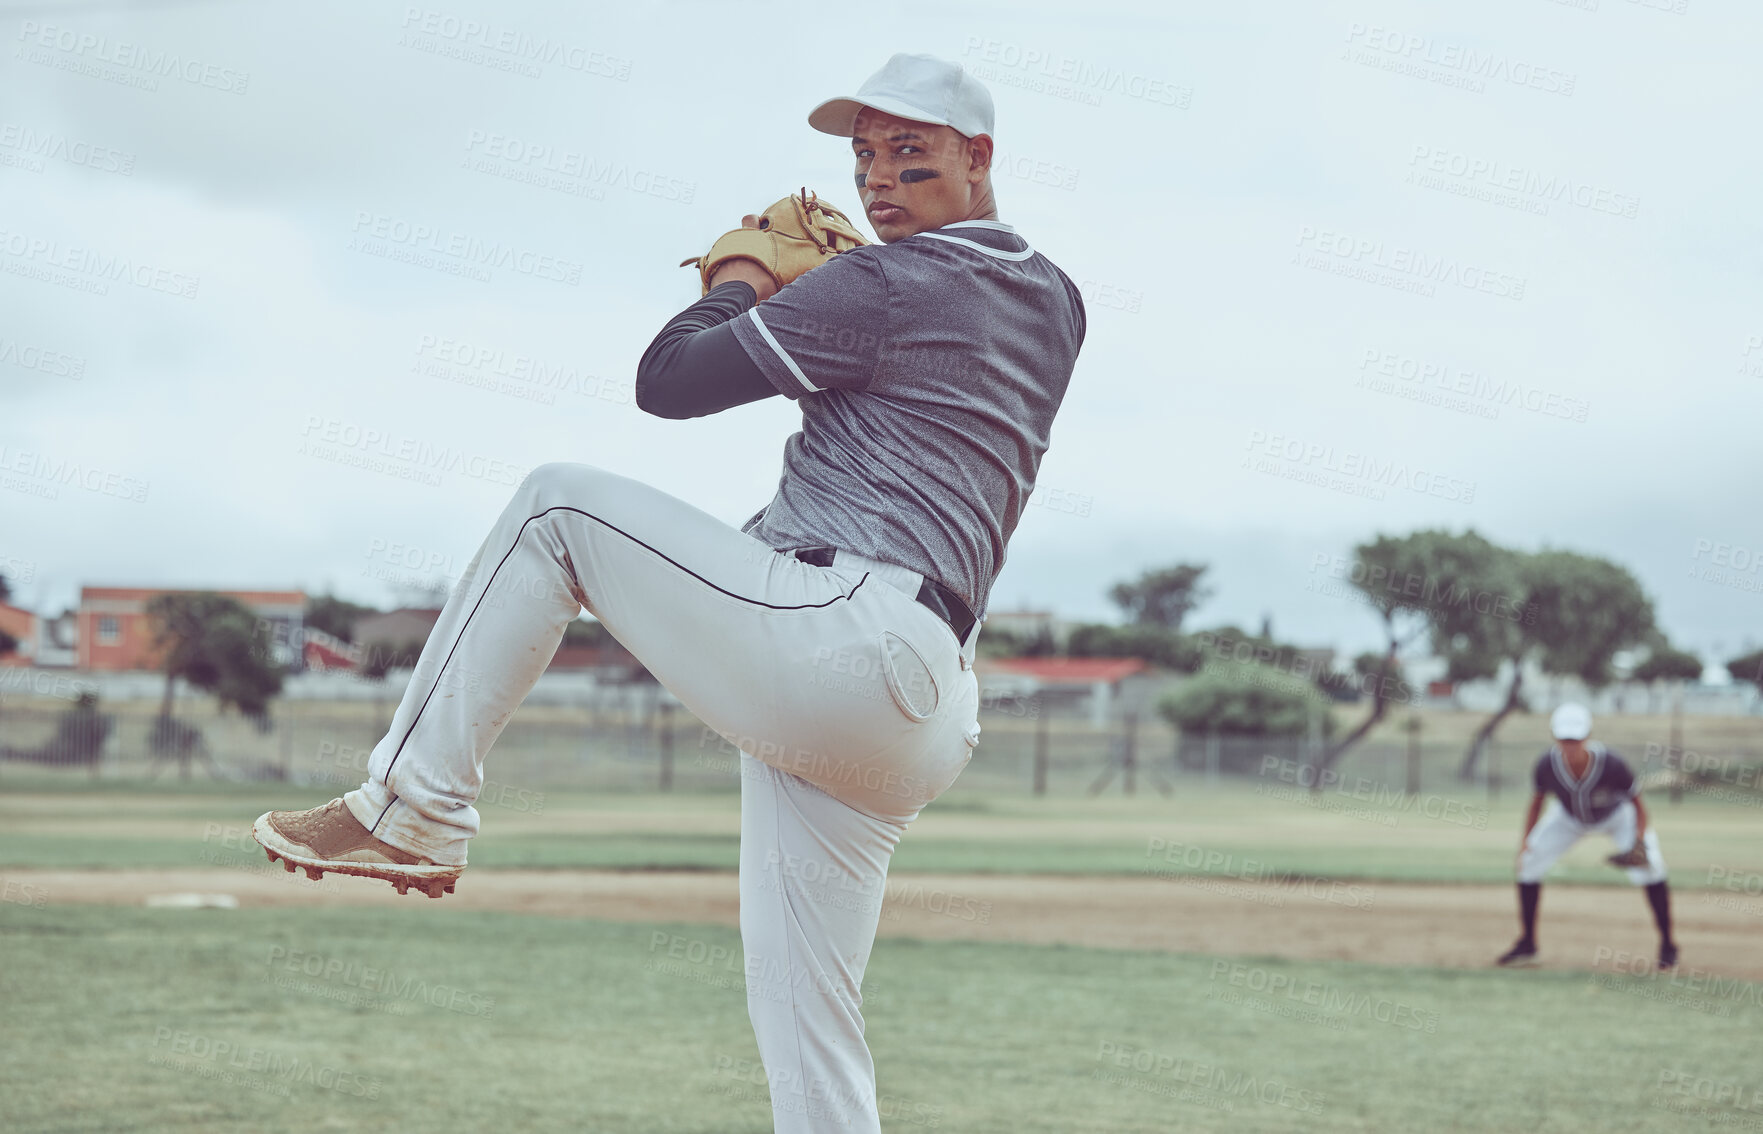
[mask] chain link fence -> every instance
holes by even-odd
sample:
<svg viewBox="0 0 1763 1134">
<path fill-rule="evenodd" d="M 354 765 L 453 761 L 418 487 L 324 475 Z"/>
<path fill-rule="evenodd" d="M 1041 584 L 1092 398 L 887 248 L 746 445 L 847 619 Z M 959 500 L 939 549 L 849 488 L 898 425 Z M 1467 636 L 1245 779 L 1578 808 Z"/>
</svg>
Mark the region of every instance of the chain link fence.
<svg viewBox="0 0 1763 1134">
<path fill-rule="evenodd" d="M 1385 732 L 1357 745 L 1330 768 L 1320 768 L 1322 742 L 1313 738 L 1183 735 L 1154 715 L 1124 714 L 1101 726 L 1070 706 L 1045 707 L 1031 698 L 989 704 L 981 714 L 982 740 L 956 789 L 966 794 L 1073 796 L 1172 792 L 1197 785 L 1255 784 L 1259 790 L 1418 795 L 1437 792 L 1491 802 L 1505 794 L 1528 794 L 1531 766 L 1544 745 L 1509 740 L 1488 744 L 1475 776 L 1460 779 L 1464 740 L 1416 731 L 1394 740 Z M 376 700 L 279 702 L 264 727 L 203 700 L 181 700 L 168 722 L 153 701 L 117 701 L 92 708 L 57 699 L 0 697 L 0 771 L 52 768 L 110 782 L 187 777 L 278 781 L 342 791 L 364 780 L 373 747 L 387 732 L 395 702 L 388 696 Z M 487 792 L 539 794 L 546 790 L 645 791 L 737 791 L 739 784 L 737 748 L 670 700 L 640 688 L 577 703 L 526 704 L 512 718 L 486 763 Z M 1610 740 L 1657 787 L 1763 801 L 1763 740 L 1736 745 L 1726 740 L 1673 746 L 1637 734 Z M 1623 718 L 1607 717 L 1612 732 Z"/>
</svg>

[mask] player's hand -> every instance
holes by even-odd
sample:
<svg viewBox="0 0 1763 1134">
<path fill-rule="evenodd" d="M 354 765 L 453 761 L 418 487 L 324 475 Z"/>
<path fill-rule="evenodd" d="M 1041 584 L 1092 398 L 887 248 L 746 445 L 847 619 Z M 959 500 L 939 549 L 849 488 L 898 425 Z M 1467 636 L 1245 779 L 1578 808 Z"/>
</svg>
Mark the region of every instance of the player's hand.
<svg viewBox="0 0 1763 1134">
<path fill-rule="evenodd" d="M 721 283 L 737 280 L 746 282 L 754 288 L 758 300 L 762 301 L 776 294 L 779 289 L 770 274 L 753 261 L 745 259 L 731 259 L 720 265 L 710 279 L 709 286 L 713 288 Z M 742 217 L 742 228 L 758 228 L 760 218 L 752 213 Z"/>
</svg>

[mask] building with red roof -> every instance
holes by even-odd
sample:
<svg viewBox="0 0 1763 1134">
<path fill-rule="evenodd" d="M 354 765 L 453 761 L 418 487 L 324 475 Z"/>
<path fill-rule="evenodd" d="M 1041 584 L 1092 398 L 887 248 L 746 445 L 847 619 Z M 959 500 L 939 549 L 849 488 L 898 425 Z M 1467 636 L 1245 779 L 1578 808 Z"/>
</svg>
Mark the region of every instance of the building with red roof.
<svg viewBox="0 0 1763 1134">
<path fill-rule="evenodd" d="M 160 661 L 152 644 L 152 625 L 146 609 L 150 600 L 162 594 L 202 592 L 167 588 L 107 587 L 82 587 L 77 619 L 77 668 L 84 670 L 105 671 L 156 670 Z M 301 591 L 220 591 L 215 592 L 237 600 L 270 624 L 270 640 L 284 649 L 286 663 L 297 665 L 299 658 L 291 643 L 302 641 L 306 595 Z"/>
<path fill-rule="evenodd" d="M 1105 726 L 1123 683 L 1130 678 L 1150 673 L 1151 667 L 1140 658 L 1042 656 L 980 659 L 974 665 L 982 686 L 982 698 L 1021 697 L 1043 694 L 1072 699 L 1088 694 L 1091 721 L 1098 726 Z"/>
</svg>

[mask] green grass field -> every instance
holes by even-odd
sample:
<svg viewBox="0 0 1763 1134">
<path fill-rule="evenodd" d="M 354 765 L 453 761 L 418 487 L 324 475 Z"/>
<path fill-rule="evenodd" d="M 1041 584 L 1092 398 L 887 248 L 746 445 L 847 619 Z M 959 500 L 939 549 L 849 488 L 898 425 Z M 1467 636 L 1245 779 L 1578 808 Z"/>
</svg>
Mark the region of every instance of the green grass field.
<svg viewBox="0 0 1763 1134">
<path fill-rule="evenodd" d="M 402 1131 L 416 1129 L 727 1134 L 769 1130 L 768 1090 L 745 1013 L 738 935 L 726 928 L 461 912 L 451 907 L 200 910 L 20 905 L 0 901 L 4 1128 L 28 1131 Z M 1012 944 L 882 939 L 866 980 L 868 1034 L 877 1057 L 885 1130 L 1097 1132 L 1432 1130 L 1762 1131 L 1758 986 L 1610 972 L 1457 970 Z M 1159 845 L 1179 843 L 1255 858 L 1275 873 L 1391 881 L 1508 882 L 1522 798 L 1437 795 L 1429 806 L 1348 791 L 1314 797 L 1185 780 L 1173 796 L 1001 796 L 959 787 L 930 808 L 899 848 L 896 871 L 1138 874 Z M 133 784 L 8 769 L 0 778 L 0 877 L 15 868 L 263 867 L 247 827 L 264 808 L 309 806 L 330 796 L 323 789 L 205 781 Z M 484 810 L 484 835 L 472 847 L 473 867 L 734 868 L 739 812 L 733 792 L 597 793 L 571 789 Z M 1692 796 L 1652 804 L 1679 890 L 1705 885 L 1708 866 L 1763 873 L 1759 807 Z M 1562 864 L 1559 881 L 1622 885 L 1589 842 Z"/>
<path fill-rule="evenodd" d="M 1078 798 L 998 797 L 956 790 L 931 805 L 902 842 L 892 866 L 902 872 L 1132 874 L 1161 859 L 1157 850 L 1178 843 L 1255 859 L 1275 874 L 1387 881 L 1503 883 L 1509 881 L 1525 798 L 1507 796 L 1489 806 L 1481 796 L 1360 797 L 1349 780 L 1346 791 L 1262 793 L 1257 786 L 1186 784 L 1173 796 Z M 0 867 L 233 866 L 262 861 L 248 834 L 249 822 L 265 809 L 311 807 L 331 797 L 326 791 L 267 784 L 161 782 L 128 791 L 104 781 L 10 776 L 0 782 Z M 735 793 L 593 793 L 573 791 L 544 793 L 538 810 L 482 807 L 483 832 L 470 851 L 474 868 L 734 869 L 737 861 L 739 805 Z M 1710 866 L 1737 873 L 1763 872 L 1763 807 L 1705 799 L 1691 793 L 1678 805 L 1653 797 L 1651 807 L 1679 888 L 1706 886 Z M 1590 839 L 1576 847 L 1551 878 L 1564 883 L 1621 886 L 1626 881 L 1600 861 L 1610 847 Z"/>
<path fill-rule="evenodd" d="M 694 926 L 649 926 L 438 911 L 170 911 L 3 907 L 7 1128 L 32 1131 L 406 1131 L 414 1129 L 728 1134 L 769 1130 L 766 1086 L 746 1019 L 733 932 Z M 1758 1116 L 1694 1097 L 1694 1082 L 1755 1084 L 1758 1008 L 1686 990 L 1668 1005 L 1650 977 L 1600 984 L 1581 974 L 1464 973 L 1060 948 L 882 941 L 871 964 L 867 1016 L 888 1130 L 1047 1132 L 1514 1130 L 1672 1131 L 1731 1128 Z"/>
</svg>

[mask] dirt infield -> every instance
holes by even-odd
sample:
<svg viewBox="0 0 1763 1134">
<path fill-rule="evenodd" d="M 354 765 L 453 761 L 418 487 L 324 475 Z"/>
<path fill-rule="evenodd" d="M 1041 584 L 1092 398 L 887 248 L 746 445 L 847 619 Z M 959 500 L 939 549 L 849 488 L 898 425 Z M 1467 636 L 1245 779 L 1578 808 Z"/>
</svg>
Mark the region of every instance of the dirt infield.
<svg viewBox="0 0 1763 1134">
<path fill-rule="evenodd" d="M 1515 937 L 1514 899 L 1509 886 L 1376 883 L 1275 884 L 1201 875 L 1144 878 L 934 874 L 890 878 L 879 931 L 883 937 L 980 940 L 1456 968 L 1485 968 Z M 91 870 L 7 870 L 8 892 L 51 904 L 140 904 L 150 896 L 185 892 L 230 894 L 244 907 L 341 905 L 490 911 L 639 922 L 738 924 L 735 876 L 725 872 L 542 870 L 467 871 L 456 895 L 439 900 L 397 896 L 390 886 L 328 876 L 316 883 L 267 865 L 263 869 Z M 1642 895 L 1620 888 L 1551 886 L 1543 892 L 1541 935 L 1545 967 L 1607 970 L 1620 961 L 1599 948 L 1650 957 L 1656 943 Z M 1674 894 L 1683 965 L 1691 972 L 1763 980 L 1763 960 L 1755 944 L 1763 923 L 1763 900 L 1703 891 Z"/>
</svg>

